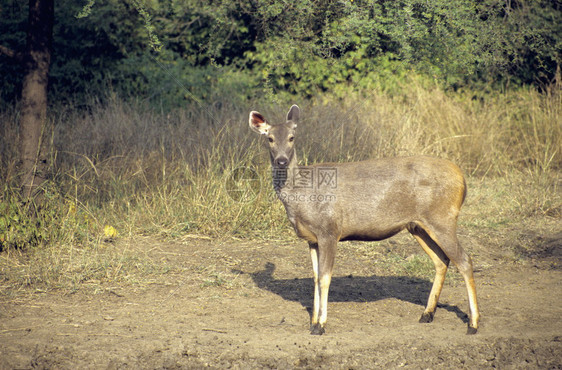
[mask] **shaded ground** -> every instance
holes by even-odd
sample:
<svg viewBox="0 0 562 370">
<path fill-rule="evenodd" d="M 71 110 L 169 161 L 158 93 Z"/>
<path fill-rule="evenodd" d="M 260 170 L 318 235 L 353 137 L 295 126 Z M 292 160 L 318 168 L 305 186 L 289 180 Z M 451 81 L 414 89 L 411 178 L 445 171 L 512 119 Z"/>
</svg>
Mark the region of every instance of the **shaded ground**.
<svg viewBox="0 0 562 370">
<path fill-rule="evenodd" d="M 430 280 L 392 273 L 386 265 L 374 263 L 392 248 L 392 253 L 406 256 L 419 252 L 414 241 L 405 235 L 375 252 L 376 245 L 341 242 L 330 297 L 327 333 L 322 337 L 308 335 L 309 311 L 312 301 L 311 269 L 306 244 L 302 242 L 213 242 L 194 238 L 182 245 L 141 238 L 123 243 L 123 248 L 130 248 L 172 267 L 171 272 L 133 287 L 104 282 L 96 294 L 84 291 L 73 294 L 47 293 L 5 298 L 0 303 L 0 368 L 148 368 L 371 368 L 381 367 L 432 368 L 562 368 L 562 271 L 560 267 L 560 235 L 533 239 L 538 248 L 526 248 L 522 260 L 502 259 L 501 252 L 489 253 L 475 245 L 466 247 L 475 256 L 477 285 L 482 318 L 479 334 L 466 336 L 467 302 L 464 284 L 454 277 L 445 287 L 432 324 L 418 324 L 431 285 Z"/>
</svg>

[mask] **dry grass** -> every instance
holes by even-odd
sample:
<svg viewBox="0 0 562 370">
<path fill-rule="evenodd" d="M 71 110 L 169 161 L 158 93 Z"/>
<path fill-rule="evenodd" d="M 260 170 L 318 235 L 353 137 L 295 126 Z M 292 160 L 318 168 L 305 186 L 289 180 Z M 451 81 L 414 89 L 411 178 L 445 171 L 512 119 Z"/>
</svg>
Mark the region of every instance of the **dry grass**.
<svg viewBox="0 0 562 370">
<path fill-rule="evenodd" d="M 240 107 L 225 103 L 209 107 L 190 106 L 174 112 L 157 112 L 115 99 L 104 105 L 94 104 L 86 111 L 70 108 L 59 110 L 52 118 L 54 133 L 51 139 L 52 177 L 47 189 L 54 199 L 47 210 L 50 218 L 43 220 L 54 231 L 42 239 L 43 246 L 29 250 L 26 257 L 7 247 L 0 261 L 3 280 L 23 279 L 21 285 L 41 283 L 47 286 L 68 288 L 99 274 L 120 275 L 123 266 L 135 266 L 135 258 L 104 246 L 104 226 L 112 225 L 120 238 L 149 235 L 188 240 L 194 236 L 270 239 L 294 237 L 281 205 L 275 198 L 271 186 L 268 156 L 259 139 L 247 129 L 247 115 L 250 110 L 259 110 L 274 123 L 282 121 L 291 103 L 273 106 L 255 103 Z M 300 163 L 359 160 L 372 157 L 424 154 L 450 158 L 461 166 L 469 178 L 469 195 L 460 226 L 480 231 L 507 227 L 528 217 L 560 218 L 562 214 L 561 178 L 562 166 L 562 95 L 559 90 L 546 94 L 526 90 L 477 98 L 473 93 L 446 93 L 437 88 L 429 89 L 412 83 L 401 95 L 372 94 L 365 97 L 351 96 L 343 102 L 326 99 L 315 102 L 298 102 L 303 112 L 297 145 Z M 4 123 L 1 142 L 2 204 L 12 204 L 14 200 L 9 189 L 16 172 L 16 112 L 2 112 L 0 118 Z M 148 262 L 146 267 L 155 271 L 166 271 L 166 267 Z M 3 228 L 1 237 L 6 247 L 8 231 Z"/>
<path fill-rule="evenodd" d="M 71 294 L 80 289 L 88 289 L 95 293 L 110 290 L 114 287 L 122 284 L 144 286 L 155 276 L 170 272 L 175 268 L 164 262 L 153 260 L 146 255 L 131 247 L 129 242 L 125 241 L 119 244 L 109 243 L 102 243 L 86 246 L 78 246 L 71 244 L 52 245 L 25 251 L 14 249 L 5 250 L 0 256 L 0 282 L 2 286 L 2 292 L 0 296 L 14 296 L 22 293 L 39 293 L 54 289 L 59 289 Z"/>
</svg>

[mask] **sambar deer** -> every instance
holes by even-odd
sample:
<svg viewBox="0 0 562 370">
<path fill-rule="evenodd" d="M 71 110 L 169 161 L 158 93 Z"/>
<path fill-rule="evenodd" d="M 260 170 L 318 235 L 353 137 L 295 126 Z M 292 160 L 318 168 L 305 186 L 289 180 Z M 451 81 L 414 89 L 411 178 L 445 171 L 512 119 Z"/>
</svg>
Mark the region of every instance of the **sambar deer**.
<svg viewBox="0 0 562 370">
<path fill-rule="evenodd" d="M 249 125 L 252 130 L 265 136 L 269 142 L 269 150 L 273 173 L 274 187 L 298 236 L 308 241 L 311 255 L 315 286 L 314 293 L 314 303 L 311 320 L 311 334 L 322 335 L 325 331 L 329 287 L 331 282 L 337 242 L 348 240 L 376 241 L 388 238 L 405 229 L 411 233 L 434 263 L 436 274 L 426 307 L 419 321 L 425 323 L 432 322 L 450 260 L 457 266 L 465 281 L 468 292 L 470 317 L 467 334 L 477 333 L 479 314 L 471 258 L 460 246 L 456 236 L 457 219 L 466 194 L 466 182 L 460 169 L 450 161 L 424 156 L 386 158 L 347 163 L 334 163 L 298 166 L 294 143 L 300 112 L 298 105 L 293 105 L 288 112 L 285 123 L 271 125 L 262 114 L 252 111 L 249 115 Z"/>
</svg>

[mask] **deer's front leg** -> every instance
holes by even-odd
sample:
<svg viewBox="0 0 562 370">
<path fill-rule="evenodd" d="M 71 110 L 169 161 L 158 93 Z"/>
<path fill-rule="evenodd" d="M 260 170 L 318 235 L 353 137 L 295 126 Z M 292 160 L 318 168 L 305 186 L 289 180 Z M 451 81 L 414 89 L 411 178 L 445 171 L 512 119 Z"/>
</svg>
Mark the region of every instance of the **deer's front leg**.
<svg viewBox="0 0 562 370">
<path fill-rule="evenodd" d="M 314 274 L 315 287 L 314 298 L 314 304 L 311 325 L 311 334 L 316 335 L 322 335 L 325 331 L 325 326 L 327 319 L 328 294 L 330 285 L 335 256 L 336 246 L 337 241 L 334 239 L 328 239 L 315 244 L 311 244 L 310 249 Z"/>
<path fill-rule="evenodd" d="M 312 264 L 314 279 L 314 302 L 312 311 L 311 324 L 311 333 L 315 334 L 314 333 L 314 328 L 318 325 L 320 305 L 320 289 L 319 280 L 318 263 L 319 265 L 318 256 L 318 245 L 314 243 L 309 243 L 310 252 Z"/>
</svg>

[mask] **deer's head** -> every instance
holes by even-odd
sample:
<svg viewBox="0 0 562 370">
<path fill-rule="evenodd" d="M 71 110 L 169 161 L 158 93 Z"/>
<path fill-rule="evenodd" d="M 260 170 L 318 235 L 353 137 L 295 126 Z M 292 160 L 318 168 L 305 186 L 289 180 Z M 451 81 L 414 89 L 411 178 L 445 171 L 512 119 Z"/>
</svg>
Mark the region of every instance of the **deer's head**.
<svg viewBox="0 0 562 370">
<path fill-rule="evenodd" d="M 287 168 L 291 162 L 295 159 L 295 153 L 294 144 L 295 132 L 299 118 L 300 110 L 297 105 L 293 105 L 288 112 L 285 123 L 272 125 L 268 123 L 263 115 L 256 111 L 250 112 L 249 119 L 249 125 L 252 130 L 266 137 L 268 139 L 271 162 L 274 167 L 282 169 Z"/>
</svg>

